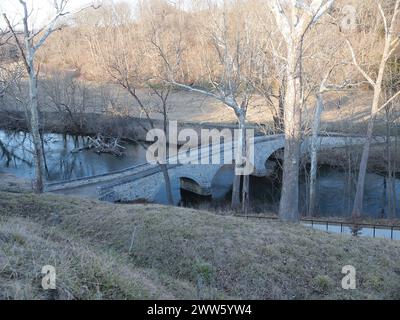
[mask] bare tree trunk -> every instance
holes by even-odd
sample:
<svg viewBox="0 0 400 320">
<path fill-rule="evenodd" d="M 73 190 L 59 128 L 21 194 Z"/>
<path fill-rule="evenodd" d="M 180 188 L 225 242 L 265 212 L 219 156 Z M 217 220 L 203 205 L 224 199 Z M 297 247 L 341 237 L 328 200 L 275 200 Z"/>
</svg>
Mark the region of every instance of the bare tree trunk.
<svg viewBox="0 0 400 320">
<path fill-rule="evenodd" d="M 235 174 L 233 183 L 232 196 L 231 203 L 231 207 L 233 210 L 237 210 L 240 206 L 240 190 L 242 178 L 242 176 L 238 175 Z"/>
<path fill-rule="evenodd" d="M 43 159 L 45 174 L 45 178 L 48 179 L 50 171 L 49 173 L 49 171 L 47 163 L 45 148 L 44 134 L 43 131 L 40 131 L 41 142 L 43 153 Z"/>
<path fill-rule="evenodd" d="M 378 109 L 379 100 L 381 92 L 381 81 L 375 89 L 375 91 L 372 110 L 373 110 L 372 114 L 369 120 L 368 125 L 366 137 L 366 141 L 364 145 L 360 164 L 354 204 L 353 206 L 352 217 L 355 218 L 361 217 L 363 208 L 363 204 L 365 185 L 365 181 L 367 170 L 369 156 L 370 152 L 370 148 L 373 136 L 374 123 L 376 112 Z"/>
<path fill-rule="evenodd" d="M 391 119 L 390 112 L 390 108 L 388 106 L 386 109 L 386 154 L 387 160 L 386 158 L 387 184 L 387 199 L 388 215 L 391 219 L 396 217 L 395 198 L 395 185 L 394 172 L 392 167 L 392 163 L 391 146 L 392 145 L 391 138 L 391 125 L 390 123 Z"/>
<path fill-rule="evenodd" d="M 283 133 L 284 131 L 284 109 L 285 105 L 286 85 L 286 76 L 283 76 L 282 78 L 282 82 L 280 85 L 279 90 L 279 94 L 278 113 L 278 122 L 279 120 L 278 127 L 278 133 Z"/>
<path fill-rule="evenodd" d="M 275 133 L 278 134 L 282 134 L 284 131 L 284 112 L 285 100 L 286 82 L 286 78 L 284 75 L 281 80 L 281 82 L 279 86 L 278 101 L 278 106 L 274 111 L 274 118 L 273 116 Z"/>
<path fill-rule="evenodd" d="M 301 135 L 301 111 L 298 103 L 297 90 L 300 90 L 299 79 L 298 67 L 301 51 L 298 44 L 292 43 L 292 46 L 288 46 L 287 86 L 285 100 L 285 150 L 283 170 L 282 191 L 280 203 L 279 216 L 282 221 L 295 222 L 299 221 L 299 167 L 300 157 Z"/>
<path fill-rule="evenodd" d="M 30 63 L 29 84 L 29 95 L 30 99 L 29 103 L 30 115 L 30 122 L 32 137 L 34 148 L 34 154 L 35 176 L 33 185 L 35 193 L 43 193 L 44 189 L 44 181 L 43 177 L 44 173 L 44 164 L 43 151 L 39 125 L 38 97 L 37 84 L 37 80 L 35 72 L 33 66 L 33 62 L 31 59 Z"/>
<path fill-rule="evenodd" d="M 249 209 L 250 203 L 250 196 L 249 192 L 250 182 L 250 176 L 248 175 L 244 175 L 246 176 L 243 176 L 242 196 L 242 210 L 244 214 L 247 214 Z"/>
<path fill-rule="evenodd" d="M 357 61 L 356 56 L 350 42 L 348 42 L 350 48 L 354 63 L 360 72 L 373 87 L 374 89 L 374 96 L 370 114 L 365 144 L 363 150 L 359 171 L 356 194 L 352 213 L 353 219 L 362 216 L 365 181 L 366 174 L 371 142 L 373 137 L 374 121 L 377 115 L 381 109 L 379 105 L 381 95 L 384 76 L 387 63 L 391 55 L 393 54 L 400 43 L 400 39 L 395 37 L 396 33 L 395 31 L 397 18 L 400 12 L 400 0 L 396 0 L 394 7 L 394 11 L 390 27 L 388 25 L 384 12 L 380 3 L 378 3 L 378 7 L 383 20 L 384 20 L 385 34 L 385 43 L 377 77 L 375 81 L 361 68 Z M 390 102 L 390 98 L 386 104 Z M 398 95 L 396 95 L 391 98 L 394 98 Z"/>
<path fill-rule="evenodd" d="M 172 206 L 174 205 L 174 201 L 172 191 L 171 183 L 168 168 L 166 164 L 159 164 L 160 168 L 162 171 L 164 179 L 166 190 L 168 204 Z M 166 96 L 162 95 L 162 93 L 160 94 L 159 95 L 155 88 L 154 91 L 160 98 L 162 103 L 163 125 L 164 131 L 166 135 L 168 131 L 168 115 L 167 100 L 169 95 L 169 91 L 168 91 Z"/>
<path fill-rule="evenodd" d="M 242 183 L 246 179 L 242 179 L 242 176 L 236 173 L 243 167 L 242 159 L 238 158 L 247 155 L 246 140 L 246 115 L 242 112 L 237 115 L 239 122 L 239 133 L 238 137 L 236 154 L 235 167 L 235 174 L 233 183 L 232 198 L 231 205 L 232 209 L 236 210 L 240 208 L 241 200 L 240 192 L 242 186 L 242 192 L 248 192 L 248 190 L 244 190 Z"/>
<path fill-rule="evenodd" d="M 397 205 L 396 186 L 396 179 L 395 181 L 397 169 L 396 166 L 396 162 L 398 160 L 395 160 L 394 162 L 393 160 L 392 173 L 392 195 L 393 213 L 394 217 L 396 217 L 397 213 Z M 398 147 L 397 145 L 398 143 L 397 136 L 395 137 L 394 146 L 394 154 L 398 154 L 397 151 Z"/>
<path fill-rule="evenodd" d="M 316 207 L 317 203 L 316 194 L 317 170 L 318 166 L 318 156 L 317 152 L 318 146 L 317 147 L 318 140 L 318 136 L 320 128 L 320 120 L 323 109 L 323 100 L 321 94 L 317 92 L 317 100 L 315 112 L 313 122 L 312 129 L 311 152 L 310 150 L 311 156 L 310 183 L 309 201 L 308 216 L 311 217 L 316 214 Z"/>
<path fill-rule="evenodd" d="M 267 2 L 274 16 L 278 27 L 286 44 L 287 49 L 286 64 L 286 86 L 284 118 L 285 130 L 285 151 L 283 171 L 282 191 L 280 203 L 279 216 L 281 221 L 295 222 L 299 222 L 300 218 L 299 211 L 299 170 L 301 139 L 301 116 L 303 100 L 304 100 L 302 84 L 302 65 L 303 43 L 304 37 L 307 32 L 326 12 L 333 4 L 334 0 L 313 0 L 308 4 L 303 1 L 283 1 L 278 0 Z M 284 8 L 288 8 L 285 12 Z"/>
<path fill-rule="evenodd" d="M 34 151 L 35 176 L 33 186 L 34 191 L 41 194 L 44 190 L 44 160 L 43 147 L 40 133 L 39 124 L 38 98 L 37 77 L 36 71 L 34 67 L 34 61 L 37 50 L 42 46 L 50 35 L 58 29 L 55 26 L 59 19 L 71 13 L 65 11 L 66 7 L 68 1 L 54 1 L 54 7 L 56 11 L 55 16 L 46 24 L 42 27 L 41 32 L 36 34 L 29 29 L 31 25 L 29 20 L 32 15 L 25 0 L 18 0 L 21 6 L 23 11 L 22 15 L 24 50 L 22 42 L 10 22 L 5 13 L 3 13 L 4 20 L 12 33 L 29 77 L 29 114 Z M 37 36 L 41 34 L 40 39 L 35 43 L 35 36 Z M 82 9 L 76 12 L 84 10 Z"/>
<path fill-rule="evenodd" d="M 247 214 L 250 206 L 250 177 L 249 175 L 245 175 L 243 176 L 242 189 L 242 210 L 244 214 Z M 247 139 L 246 129 L 243 132 L 243 142 L 244 140 L 243 152 L 246 156 L 248 158 L 249 156 L 248 151 L 249 146 L 248 146 L 250 142 Z"/>
<path fill-rule="evenodd" d="M 163 174 L 166 189 L 167 199 L 169 205 L 174 205 L 174 202 L 172 192 L 170 179 L 168 169 L 166 164 L 159 164 L 160 167 Z"/>
</svg>

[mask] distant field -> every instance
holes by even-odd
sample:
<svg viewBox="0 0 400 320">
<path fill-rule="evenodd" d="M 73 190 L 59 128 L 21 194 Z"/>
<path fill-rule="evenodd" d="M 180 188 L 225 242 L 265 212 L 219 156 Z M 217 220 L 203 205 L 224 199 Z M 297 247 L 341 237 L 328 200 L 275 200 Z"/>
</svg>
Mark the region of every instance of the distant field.
<svg viewBox="0 0 400 320">
<path fill-rule="evenodd" d="M 325 103 L 325 109 L 322 116 L 322 130 L 329 131 L 340 131 L 346 133 L 364 133 L 372 102 L 373 92 L 365 90 L 351 90 L 353 91 L 332 92 L 324 95 Z M 100 84 L 80 79 L 74 88 L 75 96 L 70 98 L 69 103 L 73 100 L 77 104 L 76 109 L 81 109 L 80 105 L 84 104 L 84 110 L 88 113 L 109 113 L 139 117 L 145 117 L 135 100 L 128 94 L 126 90 L 115 84 Z M 237 122 L 233 111 L 214 99 L 200 94 L 179 90 L 173 90 L 168 99 L 168 116 L 169 120 L 231 124 Z M 62 97 L 66 89 L 65 84 L 68 78 L 59 77 L 52 73 L 42 76 L 39 86 L 39 97 L 41 111 L 57 111 L 52 100 L 55 97 Z M 248 113 L 248 119 L 250 123 L 263 125 L 267 132 L 272 129 L 273 117 L 269 103 L 262 96 L 256 95 L 250 101 Z M 162 115 L 158 111 L 161 100 L 150 90 L 140 88 L 136 90 L 138 96 L 149 110 L 152 118 L 161 119 Z M 24 108 L 13 98 L 6 96 L 0 99 L 0 109 L 19 109 Z M 303 114 L 304 123 L 310 122 L 314 105 L 314 98 L 310 97 L 308 101 L 308 108 Z M 384 111 L 378 117 L 376 125 L 376 134 L 386 134 L 386 128 L 384 122 Z M 397 128 L 399 123 L 400 109 L 397 104 L 395 111 L 397 118 Z M 272 103 L 277 103 L 277 99 L 272 99 Z M 397 129 L 397 134 L 400 134 L 400 129 Z M 26 85 L 22 82 L 22 89 Z M 70 88 L 67 94 L 71 94 Z"/>
<path fill-rule="evenodd" d="M 11 189 L 12 193 L 0 192 L 0 299 L 165 299 L 332 299 L 400 299 L 400 243 L 381 240 L 361 239 L 344 236 L 330 235 L 300 226 L 268 221 L 252 221 L 231 217 L 218 216 L 201 211 L 152 205 L 115 205 L 80 199 L 47 195 L 37 196 Z M 41 289 L 41 267 L 50 264 L 57 268 L 57 291 L 46 292 Z M 342 266 L 353 265 L 357 270 L 357 290 L 347 292 L 341 288 Z"/>
<path fill-rule="evenodd" d="M 330 93 L 325 95 L 325 108 L 322 118 L 322 130 L 363 134 L 365 129 L 373 93 L 369 91 L 350 92 Z M 168 101 L 169 112 L 168 116 L 170 120 L 203 122 L 229 124 L 237 122 L 233 111 L 214 99 L 195 93 L 183 91 L 173 91 L 170 95 Z M 100 85 L 85 81 L 85 111 L 89 113 L 108 113 L 134 116 L 138 117 L 145 116 L 140 110 L 137 103 L 126 91 L 115 85 Z M 262 124 L 267 132 L 272 128 L 272 118 L 271 107 L 261 96 L 255 96 L 250 103 L 248 114 L 248 121 L 255 124 Z M 153 110 L 150 114 L 152 118 L 161 119 L 161 114 L 156 111 L 159 105 L 159 98 L 146 89 L 138 89 L 137 93 L 149 110 Z M 40 88 L 41 109 L 45 111 L 57 111 L 47 93 L 53 90 L 51 80 L 42 80 Z M 384 114 L 382 111 L 376 124 L 376 134 L 386 134 L 386 129 L 384 122 Z M 0 108 L 12 109 L 21 108 L 8 98 L 4 98 L 0 103 Z M 310 97 L 309 106 L 303 116 L 306 122 L 311 117 L 314 101 Z M 396 110 L 398 117 L 400 114 L 400 109 L 397 105 Z M 78 95 L 76 101 L 80 101 Z"/>
</svg>

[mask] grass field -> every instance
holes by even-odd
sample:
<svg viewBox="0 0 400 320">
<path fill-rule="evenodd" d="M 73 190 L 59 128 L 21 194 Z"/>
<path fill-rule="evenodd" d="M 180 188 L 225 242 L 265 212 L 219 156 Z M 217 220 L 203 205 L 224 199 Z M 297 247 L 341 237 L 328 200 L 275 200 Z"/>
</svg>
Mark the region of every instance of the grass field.
<svg viewBox="0 0 400 320">
<path fill-rule="evenodd" d="M 365 134 L 366 126 L 368 122 L 373 95 L 372 90 L 349 91 L 324 94 L 324 109 L 321 120 L 321 130 L 328 132 L 338 132 L 352 134 Z M 182 122 L 189 121 L 201 123 L 236 124 L 237 119 L 232 109 L 228 108 L 220 102 L 212 98 L 196 93 L 179 90 L 173 90 L 168 99 L 168 119 Z M 101 85 L 90 82 L 83 82 L 87 91 L 84 109 L 75 111 L 83 111 L 89 113 L 107 113 L 140 117 L 144 116 L 138 104 L 124 89 L 112 84 Z M 250 101 L 247 115 L 247 119 L 249 123 L 262 125 L 267 132 L 273 129 L 273 118 L 272 107 L 262 96 L 256 95 Z M 151 118 L 162 119 L 160 112 L 159 99 L 155 94 L 146 89 L 138 89 L 137 92 L 143 103 L 148 108 Z M 44 99 L 41 104 L 41 111 L 60 112 L 53 105 L 48 105 L 44 88 L 49 80 L 45 79 L 39 87 L 40 96 Z M 385 115 L 382 111 L 377 117 L 375 128 L 375 135 L 386 135 Z M 307 102 L 308 107 L 304 110 L 303 119 L 305 123 L 310 123 L 313 115 L 313 109 L 316 101 L 311 96 Z M 8 110 L 16 110 L 21 107 L 6 99 L 0 103 L 0 108 Z M 399 109 L 394 108 L 392 117 L 397 118 L 398 125 Z M 399 135 L 399 130 L 392 124 L 392 135 Z M 276 98 L 273 103 L 277 103 Z"/>
<path fill-rule="evenodd" d="M 152 205 L 116 205 L 87 200 L 48 195 L 39 196 L 13 191 L 0 193 L 0 299 L 238 299 L 400 299 L 400 243 L 382 240 L 360 239 L 347 236 L 330 235 L 300 226 L 271 221 L 253 221 L 230 217 L 223 217 L 201 211 Z M 57 272 L 57 290 L 48 292 L 41 289 L 41 268 L 45 265 L 54 265 Z M 357 270 L 357 290 L 346 291 L 341 288 L 342 268 L 346 265 L 353 265 Z"/>
</svg>

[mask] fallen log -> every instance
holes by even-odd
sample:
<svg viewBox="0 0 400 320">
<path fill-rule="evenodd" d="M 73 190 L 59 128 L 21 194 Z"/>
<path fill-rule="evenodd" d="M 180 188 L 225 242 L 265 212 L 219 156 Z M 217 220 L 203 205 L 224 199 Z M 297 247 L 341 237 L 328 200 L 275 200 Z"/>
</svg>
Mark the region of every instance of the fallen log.
<svg viewBox="0 0 400 320">
<path fill-rule="evenodd" d="M 111 154 L 119 157 L 123 156 L 125 148 L 120 143 L 120 138 L 110 137 L 105 137 L 99 134 L 95 138 L 87 137 L 87 145 L 81 148 L 74 149 L 71 153 L 77 153 L 86 150 L 92 150 L 98 154 Z"/>
</svg>

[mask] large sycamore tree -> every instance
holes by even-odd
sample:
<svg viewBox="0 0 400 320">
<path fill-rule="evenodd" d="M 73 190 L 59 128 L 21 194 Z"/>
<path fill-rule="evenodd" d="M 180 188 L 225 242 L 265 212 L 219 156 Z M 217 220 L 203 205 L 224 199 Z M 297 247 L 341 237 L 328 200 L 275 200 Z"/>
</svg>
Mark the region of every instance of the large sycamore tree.
<svg viewBox="0 0 400 320">
<path fill-rule="evenodd" d="M 280 32 L 286 45 L 286 54 L 285 58 L 286 70 L 286 89 L 284 105 L 284 119 L 285 149 L 282 190 L 279 212 L 280 219 L 284 221 L 296 222 L 300 220 L 299 209 L 299 174 L 300 152 L 302 133 L 302 124 L 301 119 L 303 94 L 302 93 L 302 65 L 304 48 L 303 47 L 305 35 L 310 28 L 330 9 L 335 0 L 315 0 L 311 1 L 291 0 L 270 0 L 268 5 L 274 16 L 276 21 L 276 25 Z"/>
</svg>

